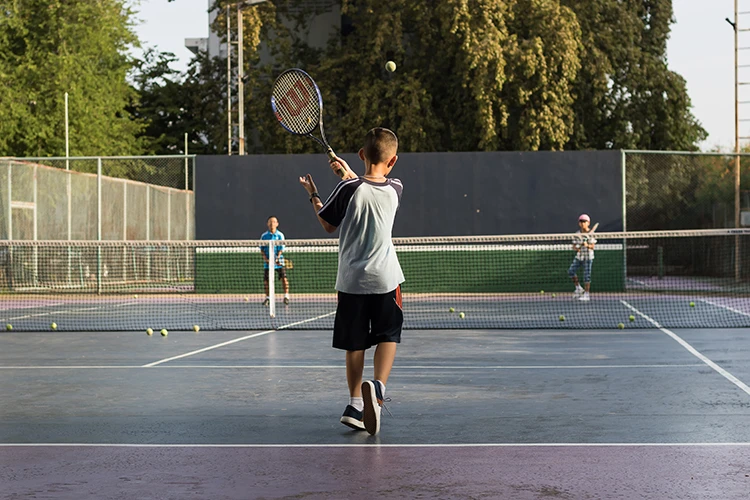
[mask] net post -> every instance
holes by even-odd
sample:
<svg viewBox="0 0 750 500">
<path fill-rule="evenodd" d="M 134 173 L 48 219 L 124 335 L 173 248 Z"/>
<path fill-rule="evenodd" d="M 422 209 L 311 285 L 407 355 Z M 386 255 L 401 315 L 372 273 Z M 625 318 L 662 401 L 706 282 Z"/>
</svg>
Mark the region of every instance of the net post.
<svg viewBox="0 0 750 500">
<path fill-rule="evenodd" d="M 268 261 L 269 259 L 268 268 L 268 280 L 269 302 L 269 314 L 271 318 L 274 318 L 276 314 L 275 307 L 275 278 L 276 274 L 275 263 L 275 240 L 269 240 L 268 245 Z"/>
</svg>

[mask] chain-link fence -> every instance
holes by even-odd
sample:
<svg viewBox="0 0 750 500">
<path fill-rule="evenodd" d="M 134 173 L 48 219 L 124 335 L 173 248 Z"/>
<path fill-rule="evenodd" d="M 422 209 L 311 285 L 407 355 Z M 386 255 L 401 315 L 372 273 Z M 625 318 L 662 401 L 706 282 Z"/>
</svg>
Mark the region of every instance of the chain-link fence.
<svg viewBox="0 0 750 500">
<path fill-rule="evenodd" d="M 735 226 L 735 155 L 716 153 L 649 152 L 628 152 L 623 153 L 626 193 L 626 227 L 629 231 L 688 229 L 705 229 L 728 228 Z M 740 154 L 741 186 L 750 186 L 750 154 Z M 750 212 L 750 196 L 744 191 L 741 198 L 742 210 Z"/>
<path fill-rule="evenodd" d="M 194 193 L 192 189 L 195 157 L 191 156 L 157 157 L 117 157 L 0 159 L 0 239 L 28 240 L 194 240 Z"/>
</svg>

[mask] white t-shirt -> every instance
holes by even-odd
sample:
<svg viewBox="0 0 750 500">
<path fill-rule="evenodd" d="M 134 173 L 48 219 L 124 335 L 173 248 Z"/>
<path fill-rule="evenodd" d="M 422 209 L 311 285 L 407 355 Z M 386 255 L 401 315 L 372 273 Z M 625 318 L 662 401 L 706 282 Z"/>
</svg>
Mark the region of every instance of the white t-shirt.
<svg viewBox="0 0 750 500">
<path fill-rule="evenodd" d="M 361 177 L 340 182 L 328 198 L 318 213 L 321 218 L 333 226 L 340 227 L 338 269 L 336 284 L 336 291 L 353 294 L 381 294 L 393 291 L 405 280 L 392 241 L 392 230 L 403 187 L 399 179 L 388 179 L 384 182 L 374 182 Z"/>
<path fill-rule="evenodd" d="M 573 244 L 577 246 L 583 242 L 591 244 L 595 244 L 596 242 L 594 235 L 586 236 L 590 233 L 583 233 L 579 230 L 575 233 L 582 235 L 579 237 L 575 237 L 573 240 Z M 576 254 L 575 258 L 581 260 L 594 260 L 594 250 L 584 246 L 581 246 L 580 250 Z"/>
</svg>

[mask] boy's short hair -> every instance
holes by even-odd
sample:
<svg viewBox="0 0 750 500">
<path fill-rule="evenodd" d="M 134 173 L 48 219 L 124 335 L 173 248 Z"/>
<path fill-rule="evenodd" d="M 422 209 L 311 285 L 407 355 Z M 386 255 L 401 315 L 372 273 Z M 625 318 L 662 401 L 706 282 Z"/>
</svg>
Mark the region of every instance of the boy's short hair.
<svg viewBox="0 0 750 500">
<path fill-rule="evenodd" d="M 392 157 L 396 155 L 398 148 L 398 140 L 396 134 L 387 128 L 377 127 L 372 129 L 366 134 L 363 148 L 365 158 L 373 164 L 378 164 L 388 161 Z"/>
<path fill-rule="evenodd" d="M 277 219 L 278 222 L 278 218 L 276 216 L 272 215 L 267 218 L 267 222 L 271 220 L 270 219 L 274 218 Z"/>
</svg>

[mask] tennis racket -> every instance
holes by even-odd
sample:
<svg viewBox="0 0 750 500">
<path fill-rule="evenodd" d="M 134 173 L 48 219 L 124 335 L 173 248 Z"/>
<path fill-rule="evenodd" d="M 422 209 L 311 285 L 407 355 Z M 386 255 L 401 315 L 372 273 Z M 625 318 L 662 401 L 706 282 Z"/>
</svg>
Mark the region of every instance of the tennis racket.
<svg viewBox="0 0 750 500">
<path fill-rule="evenodd" d="M 576 233 L 576 239 L 580 241 L 576 245 L 577 250 L 580 250 L 584 245 L 584 244 L 588 242 L 589 237 L 593 235 L 597 229 L 600 223 L 595 223 L 592 227 L 589 232 L 585 233 Z"/>
<path fill-rule="evenodd" d="M 336 156 L 325 136 L 322 114 L 323 106 L 322 96 L 318 86 L 310 75 L 301 69 L 293 68 L 285 71 L 278 76 L 274 84 L 271 97 L 271 106 L 274 113 L 281 126 L 290 133 L 297 135 L 304 135 L 318 142 L 324 149 L 330 161 L 335 160 Z M 320 130 L 320 139 L 312 134 L 316 127 Z M 342 178 L 345 172 L 342 168 L 338 173 Z"/>
</svg>

